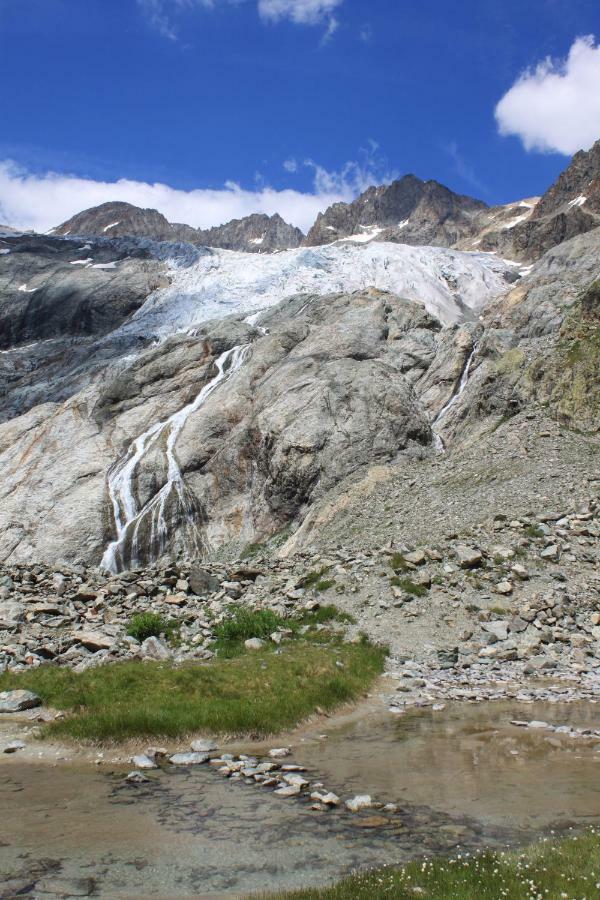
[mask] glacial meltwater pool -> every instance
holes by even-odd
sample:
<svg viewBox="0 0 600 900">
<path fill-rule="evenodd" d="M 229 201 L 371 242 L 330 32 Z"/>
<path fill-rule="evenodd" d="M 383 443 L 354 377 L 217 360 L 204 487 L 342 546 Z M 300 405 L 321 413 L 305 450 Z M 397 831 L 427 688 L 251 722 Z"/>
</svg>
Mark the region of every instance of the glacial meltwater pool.
<svg viewBox="0 0 600 900">
<path fill-rule="evenodd" d="M 122 778 L 131 767 L 106 771 L 100 767 L 22 763 L 16 756 L 0 760 L 0 897 L 185 897 L 238 896 L 253 892 L 326 884 L 355 868 L 398 863 L 424 855 L 485 846 L 516 846 L 548 833 L 600 823 L 600 740 L 575 738 L 542 729 L 523 729 L 510 724 L 512 719 L 543 720 L 551 724 L 600 728 L 600 707 L 590 703 L 556 704 L 500 702 L 474 704 L 449 704 L 442 711 L 420 710 L 399 717 L 368 710 L 327 728 L 301 730 L 291 738 L 292 760 L 307 767 L 311 783 L 319 781 L 345 799 L 357 794 L 371 794 L 374 800 L 397 804 L 397 812 L 369 810 L 358 816 L 341 809 L 321 813 L 311 809 L 309 799 L 278 799 L 268 788 L 225 780 L 206 765 L 188 770 L 171 768 L 149 773 L 150 785 L 126 785 Z"/>
</svg>

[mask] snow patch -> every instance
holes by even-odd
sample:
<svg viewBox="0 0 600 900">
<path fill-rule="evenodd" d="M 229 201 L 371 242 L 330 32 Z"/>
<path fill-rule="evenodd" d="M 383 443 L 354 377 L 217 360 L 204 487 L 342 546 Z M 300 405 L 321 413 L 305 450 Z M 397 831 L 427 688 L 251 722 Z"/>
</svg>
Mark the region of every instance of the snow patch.
<svg viewBox="0 0 600 900">
<path fill-rule="evenodd" d="M 341 239 L 347 241 L 351 241 L 355 243 L 366 243 L 372 240 L 384 231 L 384 229 L 379 227 L 358 226 L 362 228 L 366 228 L 370 229 L 362 233 L 354 235 Z"/>
<path fill-rule="evenodd" d="M 24 285 L 19 286 L 18 290 L 19 292 L 28 293 L 34 293 L 37 289 L 38 288 L 28 289 L 27 284 L 22 284 Z"/>
<path fill-rule="evenodd" d="M 9 249 L 0 249 L 0 255 L 7 255 L 11 253 L 11 250 Z"/>
<path fill-rule="evenodd" d="M 582 195 L 569 202 L 568 208 L 580 207 L 584 205 L 587 201 L 587 197 Z"/>
<path fill-rule="evenodd" d="M 87 266 L 93 262 L 93 258 L 88 258 L 81 260 L 76 260 L 69 263 L 74 266 L 77 265 Z"/>
<path fill-rule="evenodd" d="M 121 223 L 122 222 L 118 221 L 108 225 L 104 228 L 102 229 L 103 233 L 105 233 L 121 224 Z"/>
<path fill-rule="evenodd" d="M 522 222 L 526 221 L 530 216 L 530 212 L 519 216 L 505 224 L 502 227 L 503 230 L 508 230 L 512 229 Z"/>
<path fill-rule="evenodd" d="M 108 263 L 95 264 L 90 267 L 96 269 L 116 269 L 117 265 L 117 261 L 112 261 Z"/>
</svg>

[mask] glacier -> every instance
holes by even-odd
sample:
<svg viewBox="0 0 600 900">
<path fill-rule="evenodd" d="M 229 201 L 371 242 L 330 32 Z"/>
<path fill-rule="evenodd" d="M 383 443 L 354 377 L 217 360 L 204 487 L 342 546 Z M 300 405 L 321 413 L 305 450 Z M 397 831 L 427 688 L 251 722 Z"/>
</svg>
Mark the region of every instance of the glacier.
<svg viewBox="0 0 600 900">
<path fill-rule="evenodd" d="M 385 243 L 360 244 L 340 240 L 330 245 L 296 249 L 261 255 L 216 249 L 178 255 L 169 260 L 170 285 L 153 293 L 128 322 L 117 331 L 124 335 L 155 336 L 159 339 L 191 329 L 205 321 L 235 314 L 246 314 L 271 307 L 286 297 L 302 293 L 320 296 L 357 291 L 372 287 L 390 292 L 421 303 L 446 326 L 476 317 L 489 302 L 506 291 L 515 274 L 514 265 L 490 253 L 457 251 L 443 248 Z"/>
</svg>

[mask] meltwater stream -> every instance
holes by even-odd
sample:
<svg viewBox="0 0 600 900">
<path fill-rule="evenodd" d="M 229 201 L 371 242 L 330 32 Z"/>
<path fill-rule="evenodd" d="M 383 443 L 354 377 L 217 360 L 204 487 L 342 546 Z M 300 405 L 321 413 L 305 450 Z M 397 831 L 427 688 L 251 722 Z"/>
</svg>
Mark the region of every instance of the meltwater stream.
<svg viewBox="0 0 600 900">
<path fill-rule="evenodd" d="M 437 452 L 445 452 L 445 444 L 438 431 L 437 428 L 450 410 L 456 403 L 466 388 L 470 375 L 471 367 L 478 350 L 476 343 L 468 357 L 457 388 L 432 422 L 432 430 L 434 437 L 434 444 Z"/>
<path fill-rule="evenodd" d="M 144 529 L 144 550 L 155 560 L 164 549 L 171 527 L 181 521 L 189 532 L 186 536 L 192 546 L 199 550 L 199 535 L 194 515 L 197 510 L 197 501 L 186 485 L 175 452 L 176 442 L 190 415 L 200 409 L 220 384 L 233 376 L 245 361 L 250 348 L 250 344 L 236 346 L 220 355 L 215 362 L 217 374 L 200 392 L 194 400 L 164 421 L 156 423 L 133 441 L 124 457 L 113 466 L 108 475 L 108 489 L 113 508 L 117 538 L 106 548 L 101 564 L 104 569 L 117 572 L 129 566 L 134 567 L 140 563 L 140 532 Z M 148 453 L 156 450 L 163 455 L 167 472 L 167 479 L 160 489 L 144 504 L 140 505 L 136 497 L 135 478 L 139 465 Z"/>
</svg>

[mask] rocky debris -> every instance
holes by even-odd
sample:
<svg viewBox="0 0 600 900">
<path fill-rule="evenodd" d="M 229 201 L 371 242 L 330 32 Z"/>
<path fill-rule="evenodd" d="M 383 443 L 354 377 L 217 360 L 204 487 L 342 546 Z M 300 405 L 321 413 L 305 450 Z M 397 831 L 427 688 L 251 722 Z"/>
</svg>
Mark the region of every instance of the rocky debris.
<svg viewBox="0 0 600 900">
<path fill-rule="evenodd" d="M 389 644 L 393 655 L 403 654 L 437 671 L 442 666 L 456 673 L 517 663 L 526 674 L 544 674 L 549 666 L 574 673 L 600 667 L 599 529 L 596 500 L 589 499 L 572 507 L 512 518 L 496 517 L 481 526 L 427 545 L 357 550 L 338 546 L 326 552 L 302 551 L 280 559 L 258 553 L 255 563 L 205 563 L 202 580 L 194 579 L 195 566 L 183 562 L 111 576 L 89 567 L 0 566 L 0 582 L 10 602 L 18 605 L 22 621 L 0 631 L 0 665 L 14 672 L 46 663 L 73 667 L 79 670 L 113 661 L 153 658 L 179 662 L 210 659 L 214 652 L 215 630 L 229 615 L 232 606 L 271 610 L 284 619 L 332 602 L 348 615 L 347 621 L 329 623 L 352 641 L 364 631 L 373 639 Z M 148 638 L 142 645 L 126 633 L 133 615 L 147 611 L 178 622 L 176 646 L 169 646 L 166 637 Z M 559 547 L 559 558 L 541 556 L 545 547 Z M 409 691 L 419 686 L 406 677 L 401 685 Z M 250 638 L 250 648 L 263 648 L 263 640 Z M 148 654 L 148 647 L 161 647 L 160 655 Z M 204 591 L 200 596 L 192 591 L 193 584 Z M 281 628 L 282 640 L 290 633 Z M 177 605 L 171 603 L 177 589 Z"/>
<path fill-rule="evenodd" d="M 0 713 L 15 713 L 38 707 L 42 704 L 41 700 L 35 693 L 25 690 L 14 690 L 12 691 L 0 692 Z"/>
<path fill-rule="evenodd" d="M 553 725 L 543 721 L 535 720 L 530 721 L 518 720 L 511 720 L 511 724 L 521 728 L 527 728 L 535 730 L 543 730 L 570 737 L 575 739 L 582 738 L 590 740 L 600 740 L 600 729 L 580 728 L 575 728 L 569 725 Z"/>
</svg>

